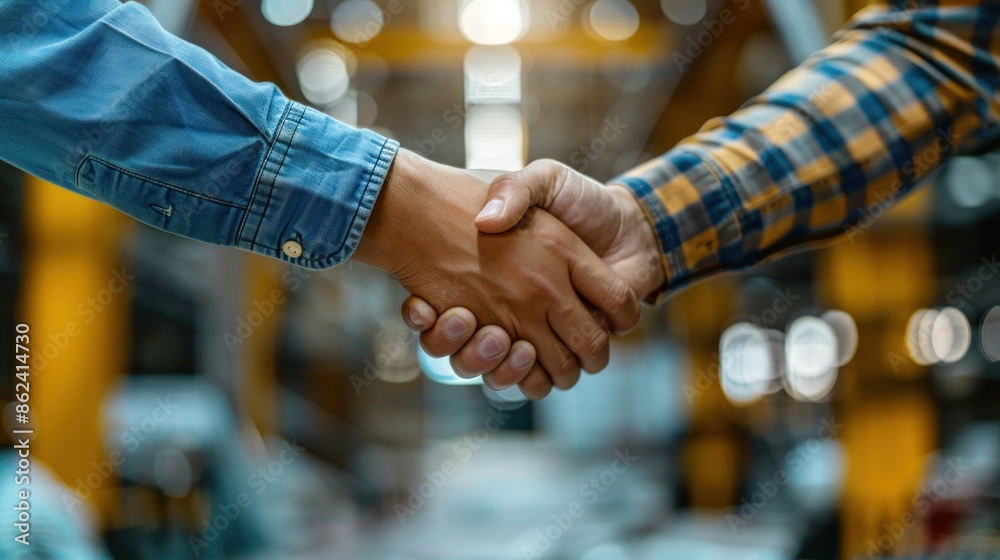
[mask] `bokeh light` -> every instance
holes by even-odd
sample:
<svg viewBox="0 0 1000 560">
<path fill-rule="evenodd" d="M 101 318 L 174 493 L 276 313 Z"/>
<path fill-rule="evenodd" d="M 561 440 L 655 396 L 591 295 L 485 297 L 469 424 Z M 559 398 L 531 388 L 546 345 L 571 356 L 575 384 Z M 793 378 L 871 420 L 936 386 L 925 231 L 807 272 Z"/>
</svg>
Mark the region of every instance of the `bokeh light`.
<svg viewBox="0 0 1000 560">
<path fill-rule="evenodd" d="M 750 323 L 737 323 L 726 329 L 720 338 L 720 383 L 726 397 L 735 404 L 744 404 L 752 402 L 769 391 L 769 386 L 775 378 L 775 366 L 771 341 L 764 330 Z"/>
<path fill-rule="evenodd" d="M 476 105 L 487 103 L 519 103 L 521 99 L 521 58 L 517 50 L 508 46 L 477 46 L 470 48 L 464 60 L 465 84 L 465 98 L 467 104 Z"/>
<path fill-rule="evenodd" d="M 935 355 L 931 339 L 932 328 L 938 312 L 931 309 L 919 309 L 911 316 L 906 327 L 905 340 L 906 346 L 911 358 L 916 364 L 924 366 L 933 364 L 938 361 Z"/>
<path fill-rule="evenodd" d="M 661 7 L 668 18 L 675 23 L 681 25 L 692 25 L 697 23 L 703 19 L 707 14 L 708 6 L 706 0 L 661 0 Z"/>
<path fill-rule="evenodd" d="M 838 377 L 839 352 L 837 336 L 832 326 L 824 320 L 816 317 L 806 316 L 796 320 L 788 327 L 785 344 L 787 376 L 786 388 L 792 397 L 804 401 L 815 401 L 823 399 L 830 393 Z"/>
<path fill-rule="evenodd" d="M 307 100 L 317 105 L 326 105 L 334 103 L 348 92 L 350 84 L 350 77 L 348 67 L 344 58 L 341 54 L 332 50 L 320 48 L 310 51 L 301 59 L 298 65 L 298 74 L 300 86 Z"/>
<path fill-rule="evenodd" d="M 990 164 L 981 158 L 965 157 L 960 157 L 954 159 L 948 166 L 945 180 L 948 192 L 956 205 L 962 208 L 974 208 L 982 206 L 992 199 L 997 191 L 996 187 L 997 181 L 993 169 Z"/>
<path fill-rule="evenodd" d="M 385 19 L 382 9 L 376 4 L 370 0 L 348 0 L 336 6 L 331 15 L 331 29 L 338 39 L 350 43 L 365 43 L 371 40 L 380 33 L 385 23 Z"/>
<path fill-rule="evenodd" d="M 814 377 L 822 375 L 837 367 L 839 361 L 837 337 L 835 332 L 829 323 L 816 317 L 806 316 L 798 319 L 789 326 L 786 339 L 786 363 L 790 375 L 809 377 Z"/>
<path fill-rule="evenodd" d="M 952 307 L 947 307 L 937 314 L 932 325 L 931 338 L 931 344 L 934 355 L 942 363 L 955 363 L 965 356 L 970 346 L 972 337 L 971 326 L 966 316 L 959 309 Z"/>
<path fill-rule="evenodd" d="M 995 306 L 987 312 L 982 321 L 980 329 L 980 343 L 983 356 L 990 362 L 993 363 L 1000 361 L 1000 306 Z"/>
<path fill-rule="evenodd" d="M 459 28 L 463 36 L 471 42 L 484 45 L 500 45 L 512 42 L 519 38 L 526 32 L 528 23 L 527 14 L 518 0 L 471 0 L 464 5 L 459 15 Z"/>
<path fill-rule="evenodd" d="M 837 339 L 837 366 L 843 366 L 850 362 L 856 353 L 858 347 L 859 339 L 858 329 L 856 323 L 851 315 L 843 311 L 837 310 L 828 310 L 819 317 L 826 322 L 832 327 Z"/>
<path fill-rule="evenodd" d="M 263 0 L 261 7 L 262 13 L 266 20 L 275 25 L 280 26 L 292 26 L 302 22 L 311 14 L 314 6 L 313 0 Z"/>
<path fill-rule="evenodd" d="M 639 15 L 635 7 L 628 0 L 599 0 L 590 8 L 588 20 L 591 28 L 599 37 L 611 41 L 623 41 L 633 36 L 638 29 L 640 20 Z"/>
<path fill-rule="evenodd" d="M 907 349 L 911 357 L 918 365 L 927 366 L 939 363 L 953 363 L 962 359 L 966 354 L 971 344 L 972 336 L 971 326 L 966 316 L 958 308 L 948 307 L 941 310 L 929 309 L 920 309 L 913 314 L 908 322 L 905 337 Z"/>
</svg>

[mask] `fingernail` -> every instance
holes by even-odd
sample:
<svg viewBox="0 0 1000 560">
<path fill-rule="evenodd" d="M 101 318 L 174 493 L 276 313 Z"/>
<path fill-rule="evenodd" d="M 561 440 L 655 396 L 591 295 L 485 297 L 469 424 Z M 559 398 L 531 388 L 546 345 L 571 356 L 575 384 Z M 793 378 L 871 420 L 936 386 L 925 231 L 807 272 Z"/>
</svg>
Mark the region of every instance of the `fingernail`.
<svg viewBox="0 0 1000 560">
<path fill-rule="evenodd" d="M 531 361 L 531 353 L 523 348 L 516 348 L 512 353 L 511 358 L 510 356 L 511 365 L 517 368 L 522 368 L 527 366 Z"/>
<path fill-rule="evenodd" d="M 493 199 L 489 201 L 476 218 L 476 221 L 498 217 L 502 214 L 504 206 L 504 200 L 497 198 L 499 199 Z"/>
<path fill-rule="evenodd" d="M 446 322 L 444 328 L 446 335 L 453 339 L 457 339 L 466 335 L 469 333 L 469 328 L 464 321 L 457 317 L 450 317 Z"/>
<path fill-rule="evenodd" d="M 411 323 L 418 328 L 422 328 L 427 325 L 419 314 L 413 307 L 408 310 L 408 316 Z"/>
<path fill-rule="evenodd" d="M 486 334 L 480 341 L 478 345 L 478 351 L 481 357 L 486 358 L 491 358 L 496 356 L 502 352 L 502 348 L 500 342 L 497 337 L 491 334 Z"/>
</svg>

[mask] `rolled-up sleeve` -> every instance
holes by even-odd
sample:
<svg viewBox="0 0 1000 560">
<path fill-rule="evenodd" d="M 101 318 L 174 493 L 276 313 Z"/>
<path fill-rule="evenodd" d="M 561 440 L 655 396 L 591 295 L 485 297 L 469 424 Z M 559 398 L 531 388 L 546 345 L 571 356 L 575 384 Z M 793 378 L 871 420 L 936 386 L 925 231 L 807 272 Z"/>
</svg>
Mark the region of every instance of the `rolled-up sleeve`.
<svg viewBox="0 0 1000 560">
<path fill-rule="evenodd" d="M 370 131 L 354 129 L 282 95 L 274 85 L 256 83 L 232 70 L 200 48 L 167 33 L 142 5 L 107 0 L 75 3 L 68 0 L 0 0 L 0 158 L 53 183 L 108 204 L 156 228 L 209 243 L 234 246 L 310 268 L 328 268 L 349 259 L 358 244 L 399 144 Z"/>
</svg>

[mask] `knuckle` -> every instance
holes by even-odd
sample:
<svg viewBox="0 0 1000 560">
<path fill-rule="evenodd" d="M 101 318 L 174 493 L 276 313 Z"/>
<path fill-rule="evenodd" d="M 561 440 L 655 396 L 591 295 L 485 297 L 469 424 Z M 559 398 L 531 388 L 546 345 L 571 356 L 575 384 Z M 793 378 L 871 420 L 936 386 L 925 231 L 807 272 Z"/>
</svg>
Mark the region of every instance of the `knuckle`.
<svg viewBox="0 0 1000 560">
<path fill-rule="evenodd" d="M 587 336 L 586 343 L 583 349 L 589 356 L 596 356 L 601 355 L 608 346 L 609 342 L 609 334 L 602 329 L 593 326 L 590 328 L 594 331 Z"/>
<path fill-rule="evenodd" d="M 540 398 L 545 396 L 551 389 L 551 384 L 544 374 L 540 374 L 538 375 L 530 375 L 519 384 L 519 386 L 526 395 L 533 398 Z"/>
<path fill-rule="evenodd" d="M 574 354 L 567 349 L 560 349 L 554 381 L 559 386 L 559 380 L 570 377 L 579 373 L 579 365 Z"/>
<path fill-rule="evenodd" d="M 620 279 L 613 279 L 605 291 L 605 299 L 602 308 L 610 314 L 615 314 L 626 309 L 634 306 L 632 301 L 636 299 L 635 294 L 627 284 Z"/>
</svg>

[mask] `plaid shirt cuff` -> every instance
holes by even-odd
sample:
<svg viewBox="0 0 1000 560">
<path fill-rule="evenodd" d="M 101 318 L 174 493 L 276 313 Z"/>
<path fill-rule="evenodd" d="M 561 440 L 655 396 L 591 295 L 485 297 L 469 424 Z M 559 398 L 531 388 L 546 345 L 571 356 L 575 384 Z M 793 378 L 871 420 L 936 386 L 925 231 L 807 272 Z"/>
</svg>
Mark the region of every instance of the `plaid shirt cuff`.
<svg viewBox="0 0 1000 560">
<path fill-rule="evenodd" d="M 740 198 L 730 176 L 725 175 L 707 155 L 688 146 L 681 146 L 611 182 L 627 186 L 638 199 L 655 231 L 659 243 L 666 280 L 662 288 L 647 298 L 646 303 L 654 304 L 660 301 L 666 292 L 675 290 L 721 269 L 727 258 L 738 261 L 743 254 L 743 239 L 740 221 Z"/>
</svg>

